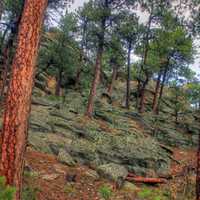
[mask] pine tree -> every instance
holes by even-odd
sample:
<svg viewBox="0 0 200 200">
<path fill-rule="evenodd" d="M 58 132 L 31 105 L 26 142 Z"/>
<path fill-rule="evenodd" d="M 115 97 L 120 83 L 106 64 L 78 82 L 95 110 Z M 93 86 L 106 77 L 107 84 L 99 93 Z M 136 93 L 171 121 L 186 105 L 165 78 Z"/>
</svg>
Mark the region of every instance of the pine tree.
<svg viewBox="0 0 200 200">
<path fill-rule="evenodd" d="M 13 60 L 12 67 L 12 75 L 7 96 L 6 103 L 5 111 L 3 121 L 1 156 L 0 169 L 1 175 L 6 177 L 6 184 L 16 187 L 16 191 L 15 200 L 21 200 L 22 175 L 24 163 L 24 155 L 26 147 L 27 141 L 28 120 L 30 111 L 31 99 L 33 85 L 34 81 L 35 67 L 37 55 L 39 44 L 41 27 L 43 22 L 44 15 L 45 9 L 47 5 L 47 0 L 25 0 L 24 7 L 19 29 L 18 38 L 18 42 L 16 52 Z"/>
</svg>

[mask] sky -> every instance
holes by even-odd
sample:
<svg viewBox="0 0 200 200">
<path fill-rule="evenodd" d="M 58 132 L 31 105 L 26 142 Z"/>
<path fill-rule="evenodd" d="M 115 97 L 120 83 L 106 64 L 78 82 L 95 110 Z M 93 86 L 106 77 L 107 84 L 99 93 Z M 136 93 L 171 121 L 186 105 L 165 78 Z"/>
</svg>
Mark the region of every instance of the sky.
<svg viewBox="0 0 200 200">
<path fill-rule="evenodd" d="M 191 64 L 191 69 L 193 70 L 198 74 L 200 74 L 200 50 L 199 52 L 199 56 L 197 55 L 193 64 Z M 84 3 L 88 1 L 89 0 L 74 0 L 74 3 L 71 5 L 70 10 L 73 11 L 77 9 L 79 7 L 83 6 Z M 200 46 L 200 41 L 196 42 L 195 41 L 195 45 L 196 47 L 199 42 L 199 45 L 198 46 Z M 145 17 L 144 15 L 140 17 L 142 21 L 143 21 Z M 200 47 L 199 47 L 196 49 L 200 48 Z"/>
</svg>

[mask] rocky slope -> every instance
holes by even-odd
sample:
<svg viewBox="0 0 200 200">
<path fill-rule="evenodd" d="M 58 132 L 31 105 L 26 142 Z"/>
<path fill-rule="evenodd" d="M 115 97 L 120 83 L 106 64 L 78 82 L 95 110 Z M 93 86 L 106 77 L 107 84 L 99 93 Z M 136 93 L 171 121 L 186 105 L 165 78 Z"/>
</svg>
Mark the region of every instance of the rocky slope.
<svg viewBox="0 0 200 200">
<path fill-rule="evenodd" d="M 189 134 L 187 129 L 178 127 L 173 124 L 172 120 L 167 118 L 167 115 L 162 115 L 158 118 L 150 113 L 143 116 L 138 115 L 133 108 L 129 111 L 121 107 L 119 100 L 119 91 L 116 92 L 112 100 L 103 95 L 98 97 L 96 102 L 94 118 L 88 119 L 84 117 L 84 112 L 86 101 L 86 95 L 81 94 L 73 91 L 68 91 L 64 99 L 51 96 L 34 95 L 32 106 L 29 135 L 29 144 L 34 150 L 55 155 L 61 162 L 71 166 L 75 166 L 79 164 L 83 164 L 103 173 L 100 173 L 114 180 L 126 176 L 128 172 L 143 176 L 154 177 L 167 177 L 169 174 L 169 170 L 172 157 L 172 151 L 169 146 L 173 147 L 190 148 L 196 145 L 198 129 L 193 122 L 186 127 L 191 129 Z M 108 172 L 110 167 L 112 172 Z"/>
</svg>

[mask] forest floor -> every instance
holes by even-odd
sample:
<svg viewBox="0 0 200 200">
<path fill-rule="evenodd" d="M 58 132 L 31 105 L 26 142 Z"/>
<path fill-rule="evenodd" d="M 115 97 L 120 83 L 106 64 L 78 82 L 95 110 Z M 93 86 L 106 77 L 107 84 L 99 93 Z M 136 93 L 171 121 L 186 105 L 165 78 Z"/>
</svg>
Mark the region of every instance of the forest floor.
<svg viewBox="0 0 200 200">
<path fill-rule="evenodd" d="M 168 180 L 167 184 L 156 186 L 157 187 L 133 184 L 117 190 L 115 184 L 103 179 L 100 179 L 97 174 L 95 174 L 93 170 L 85 166 L 69 167 L 59 163 L 56 157 L 54 156 L 34 151 L 29 148 L 26 155 L 26 171 L 24 175 L 24 200 L 28 199 L 31 200 L 99 200 L 107 199 L 116 200 L 164 200 L 182 199 L 192 200 L 194 199 L 195 181 L 195 177 L 194 173 L 196 160 L 196 152 L 193 150 L 188 150 L 174 149 L 174 160 L 171 167 L 171 173 L 172 177 Z"/>
</svg>

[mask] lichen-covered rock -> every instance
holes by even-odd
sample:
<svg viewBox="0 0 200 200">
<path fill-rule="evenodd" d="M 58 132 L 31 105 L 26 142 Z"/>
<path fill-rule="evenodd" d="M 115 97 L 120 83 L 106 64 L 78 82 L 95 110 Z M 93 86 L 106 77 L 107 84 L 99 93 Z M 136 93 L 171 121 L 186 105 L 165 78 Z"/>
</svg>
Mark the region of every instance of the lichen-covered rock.
<svg viewBox="0 0 200 200">
<path fill-rule="evenodd" d="M 58 157 L 57 157 L 59 162 L 62 162 L 60 163 L 65 164 L 69 166 L 75 166 L 76 164 L 76 163 L 69 153 L 65 150 L 63 149 L 62 148 L 59 152 Z"/>
<path fill-rule="evenodd" d="M 125 181 L 123 185 L 122 189 L 128 192 L 132 191 L 130 192 L 136 192 L 140 190 L 141 189 L 134 184 L 130 182 L 126 181 Z"/>
<path fill-rule="evenodd" d="M 57 155 L 60 153 L 60 149 L 65 149 L 70 155 L 73 160 L 81 164 L 87 164 L 93 168 L 97 168 L 101 165 L 112 163 L 123 166 L 130 171 L 139 175 L 160 174 L 168 174 L 170 163 L 170 152 L 160 147 L 159 143 L 150 136 L 144 134 L 138 127 L 136 122 L 125 114 L 124 110 L 108 104 L 102 104 L 100 108 L 96 109 L 102 116 L 95 116 L 98 118 L 89 120 L 78 114 L 78 109 L 72 109 L 75 105 L 71 105 L 69 100 L 70 94 L 67 98 L 69 103 L 67 106 L 58 101 L 50 101 L 48 98 L 48 104 L 33 105 L 31 116 L 31 125 L 29 133 L 29 144 L 36 150 Z M 60 106 L 56 108 L 54 104 L 59 104 Z M 76 96 L 75 92 L 73 96 Z"/>
<path fill-rule="evenodd" d="M 85 172 L 85 176 L 93 181 L 98 181 L 100 178 L 99 174 L 94 170 L 90 170 L 92 169 L 89 170 Z"/>
<path fill-rule="evenodd" d="M 121 179 L 123 180 L 127 177 L 128 173 L 127 169 L 124 166 L 112 163 L 110 163 L 108 164 L 102 165 L 97 168 L 97 171 L 100 175 L 101 176 L 105 178 L 109 179 L 113 181 L 117 181 Z"/>
<path fill-rule="evenodd" d="M 59 176 L 59 174 L 46 174 L 42 176 L 42 179 L 49 181 L 52 181 L 58 178 Z"/>
</svg>

